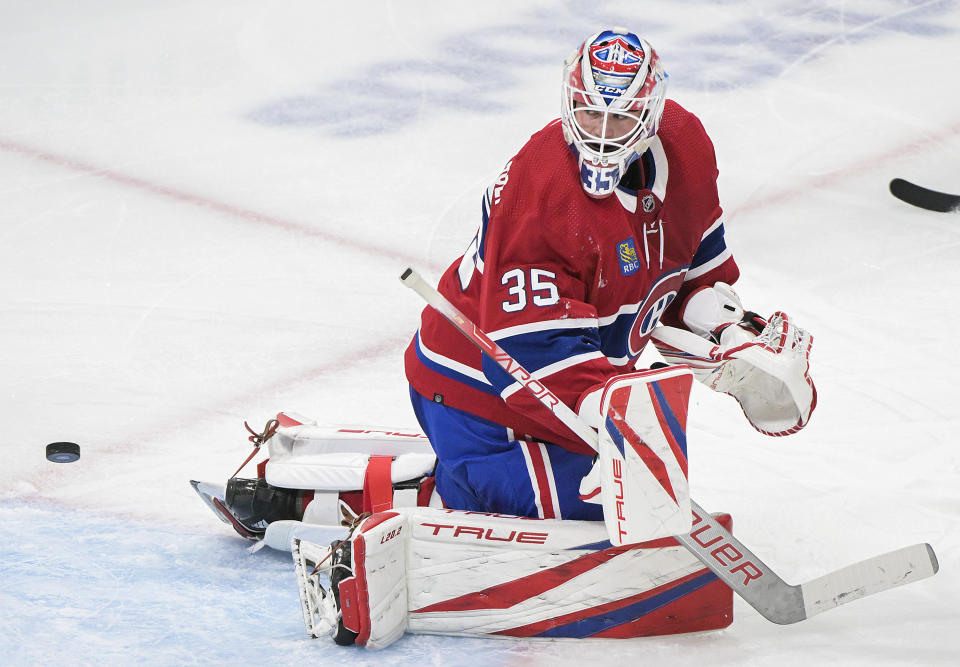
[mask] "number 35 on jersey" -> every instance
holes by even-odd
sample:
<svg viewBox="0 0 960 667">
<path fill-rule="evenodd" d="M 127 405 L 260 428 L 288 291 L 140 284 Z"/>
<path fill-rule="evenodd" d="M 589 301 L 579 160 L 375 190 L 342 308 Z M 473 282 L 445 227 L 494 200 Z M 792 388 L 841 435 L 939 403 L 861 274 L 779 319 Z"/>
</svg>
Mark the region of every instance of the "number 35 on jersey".
<svg viewBox="0 0 960 667">
<path fill-rule="evenodd" d="M 507 288 L 508 298 L 500 303 L 504 312 L 512 313 L 524 310 L 531 302 L 534 306 L 541 307 L 556 305 L 559 301 L 559 296 L 556 284 L 556 273 L 549 271 L 535 268 L 525 269 L 516 268 L 505 272 L 501 278 L 501 284 Z"/>
</svg>

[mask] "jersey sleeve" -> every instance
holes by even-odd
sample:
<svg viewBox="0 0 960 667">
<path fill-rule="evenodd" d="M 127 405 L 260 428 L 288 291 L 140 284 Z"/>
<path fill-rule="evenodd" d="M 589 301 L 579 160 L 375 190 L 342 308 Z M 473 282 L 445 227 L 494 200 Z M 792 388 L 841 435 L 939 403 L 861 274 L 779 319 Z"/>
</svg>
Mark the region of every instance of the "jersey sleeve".
<svg viewBox="0 0 960 667">
<path fill-rule="evenodd" d="M 719 202 L 717 180 L 719 173 L 713 144 L 699 120 L 692 114 L 686 112 L 682 133 L 683 141 L 682 150 L 677 151 L 680 164 L 684 172 L 683 187 L 692 194 L 684 199 L 689 202 L 686 213 L 691 219 L 691 227 L 702 231 L 682 287 L 673 305 L 664 315 L 661 322 L 669 326 L 683 327 L 678 315 L 688 295 L 701 287 L 713 285 L 718 282 L 735 283 L 739 277 L 739 270 L 732 253 L 726 242 L 723 212 Z"/>
</svg>

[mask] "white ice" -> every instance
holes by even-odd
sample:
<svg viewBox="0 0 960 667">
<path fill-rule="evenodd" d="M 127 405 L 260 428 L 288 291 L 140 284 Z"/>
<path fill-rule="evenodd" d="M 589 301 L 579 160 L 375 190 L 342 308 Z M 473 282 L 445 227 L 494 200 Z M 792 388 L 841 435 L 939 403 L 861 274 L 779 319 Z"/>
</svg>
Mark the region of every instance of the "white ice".
<svg viewBox="0 0 960 667">
<path fill-rule="evenodd" d="M 912 209 L 886 193 L 890 178 L 900 176 L 943 191 L 960 191 L 960 6 L 953 0 L 688 0 L 684 2 L 286 2 L 151 0 L 6 0 L 0 10 L 0 591 L 0 662 L 7 664 L 567 664 L 776 665 L 785 664 L 944 665 L 960 663 L 960 471 L 956 333 L 960 328 L 960 216 Z M 400 360 L 422 305 L 396 278 L 408 263 L 434 279 L 466 247 L 477 226 L 481 191 L 524 140 L 558 113 L 560 62 L 586 34 L 610 24 L 630 26 L 652 40 L 671 72 L 671 96 L 700 116 L 716 143 L 728 237 L 743 272 L 738 291 L 754 311 L 785 310 L 815 335 L 813 366 L 820 403 L 807 430 L 787 439 L 769 439 L 749 429 L 732 400 L 697 392 L 691 418 L 690 448 L 692 488 L 702 506 L 733 513 L 737 535 L 794 584 L 883 551 L 928 540 L 940 555 L 940 574 L 788 627 L 771 625 L 738 599 L 733 626 L 720 632 L 618 642 L 532 642 L 408 636 L 379 655 L 305 638 L 289 557 L 265 551 L 254 554 L 194 496 L 187 479 L 225 480 L 249 452 L 242 421 L 258 427 L 282 408 L 340 423 L 414 426 Z M 42 446 L 61 439 L 80 443 L 84 456 L 75 464 L 48 463 Z"/>
</svg>

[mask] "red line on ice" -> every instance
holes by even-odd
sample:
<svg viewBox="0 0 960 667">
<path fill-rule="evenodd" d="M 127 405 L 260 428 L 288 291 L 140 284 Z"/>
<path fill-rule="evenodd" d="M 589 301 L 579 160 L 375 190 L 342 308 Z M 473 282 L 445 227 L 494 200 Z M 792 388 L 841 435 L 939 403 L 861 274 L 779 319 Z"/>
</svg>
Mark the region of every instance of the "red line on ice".
<svg viewBox="0 0 960 667">
<path fill-rule="evenodd" d="M 301 222 L 280 218 L 158 183 L 112 169 L 97 166 L 89 162 L 55 153 L 20 142 L 0 137 L 0 149 L 51 164 L 71 171 L 96 177 L 164 198 L 210 210 L 241 220 L 338 244 L 358 253 L 380 257 L 397 262 L 399 271 L 402 264 L 421 264 L 438 271 L 443 269 L 431 265 L 420 257 L 412 257 L 385 247 L 378 247 L 366 241 L 324 231 Z M 307 369 L 291 377 L 279 378 L 267 387 L 253 382 L 251 389 L 220 400 L 214 405 L 199 406 L 173 416 L 166 414 L 158 424 L 136 424 L 137 435 L 103 447 L 103 452 L 129 452 L 134 446 L 157 440 L 179 430 L 188 428 L 193 419 L 199 419 L 213 412 L 229 410 L 249 401 L 254 396 L 290 388 L 291 384 L 303 383 L 331 372 L 346 370 L 354 366 L 357 359 L 368 360 L 398 351 L 399 338 L 354 350 L 331 362 Z"/>
<path fill-rule="evenodd" d="M 328 232 L 304 223 L 273 216 L 151 181 L 112 169 L 97 166 L 89 162 L 55 153 L 6 138 L 0 138 L 0 150 L 18 154 L 80 173 L 93 176 L 151 194 L 217 212 L 250 223 L 258 223 L 266 226 L 315 238 L 344 246 L 360 253 L 382 257 L 401 263 L 412 264 L 425 264 L 423 258 L 409 256 L 387 247 L 378 247 L 368 241 Z"/>
<path fill-rule="evenodd" d="M 181 431 L 188 431 L 209 418 L 211 414 L 221 414 L 243 411 L 245 404 L 255 401 L 256 396 L 268 396 L 289 391 L 297 386 L 355 368 L 358 364 L 392 354 L 400 358 L 412 332 L 404 332 L 400 335 L 349 351 L 345 351 L 338 358 L 303 370 L 295 374 L 261 382 L 264 378 L 252 378 L 248 388 L 202 405 L 197 405 L 172 413 L 164 413 L 151 420 L 130 424 L 137 434 L 125 437 L 120 442 L 106 443 L 99 450 L 103 453 L 123 453 L 133 451 L 142 445 L 163 440 Z M 246 435 L 241 428 L 240 421 L 235 433 L 225 434 L 225 438 L 236 436 L 238 454 L 244 454 Z M 309 414 L 311 418 L 336 421 L 336 416 L 327 414 Z M 269 413 L 261 417 L 271 418 L 288 406 L 279 405 Z M 405 389 L 397 397 L 398 402 L 406 400 Z M 251 417 L 251 426 L 260 427 L 256 420 L 259 416 Z M 377 417 L 375 408 L 370 419 Z M 238 455 L 238 462 L 244 457 Z"/>
<path fill-rule="evenodd" d="M 782 204 L 802 196 L 808 196 L 813 189 L 831 189 L 841 182 L 849 180 L 888 165 L 891 161 L 907 156 L 921 154 L 941 145 L 944 140 L 960 134 L 960 122 L 942 128 L 940 131 L 901 144 L 895 147 L 861 159 L 848 166 L 829 173 L 806 179 L 791 187 L 756 198 L 749 198 L 731 211 L 730 215 L 751 213 L 758 210 Z"/>
</svg>

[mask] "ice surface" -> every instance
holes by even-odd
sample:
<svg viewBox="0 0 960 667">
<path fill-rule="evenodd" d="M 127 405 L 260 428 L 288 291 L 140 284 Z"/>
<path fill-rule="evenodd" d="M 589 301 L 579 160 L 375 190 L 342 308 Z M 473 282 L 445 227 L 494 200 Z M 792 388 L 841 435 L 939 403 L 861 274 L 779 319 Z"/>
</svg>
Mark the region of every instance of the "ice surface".
<svg viewBox="0 0 960 667">
<path fill-rule="evenodd" d="M 960 192 L 960 5 L 928 0 L 612 2 L 184 2 L 38 0 L 5 5 L 0 25 L 0 518 L 6 530 L 0 545 L 0 662 L 30 664 L 574 664 L 615 656 L 621 664 L 955 664 L 960 658 L 960 456 L 955 435 L 960 424 L 955 334 L 960 328 L 960 217 L 913 209 L 886 194 L 887 182 L 897 175 L 941 191 Z M 929 540 L 943 567 L 935 578 L 858 602 L 792 627 L 774 627 L 737 600 L 734 625 L 723 632 L 616 643 L 505 641 L 409 636 L 379 655 L 305 639 L 291 562 L 282 554 L 253 553 L 195 497 L 187 479 L 224 480 L 248 453 L 243 419 L 258 427 L 281 408 L 335 421 L 412 427 L 400 357 L 422 306 L 396 279 L 408 263 L 434 278 L 467 245 L 477 226 L 481 191 L 524 140 L 557 114 L 559 64 L 582 37 L 610 24 L 631 26 L 653 41 L 671 73 L 671 96 L 701 116 L 717 147 L 728 236 L 744 274 L 738 290 L 754 311 L 785 310 L 815 334 L 813 364 L 820 402 L 808 429 L 775 441 L 751 431 L 732 401 L 698 391 L 691 415 L 691 478 L 700 504 L 733 513 L 739 537 L 792 583 L 902 545 Z M 43 446 L 59 439 L 81 443 L 81 461 L 59 466 L 43 459 Z"/>
</svg>

